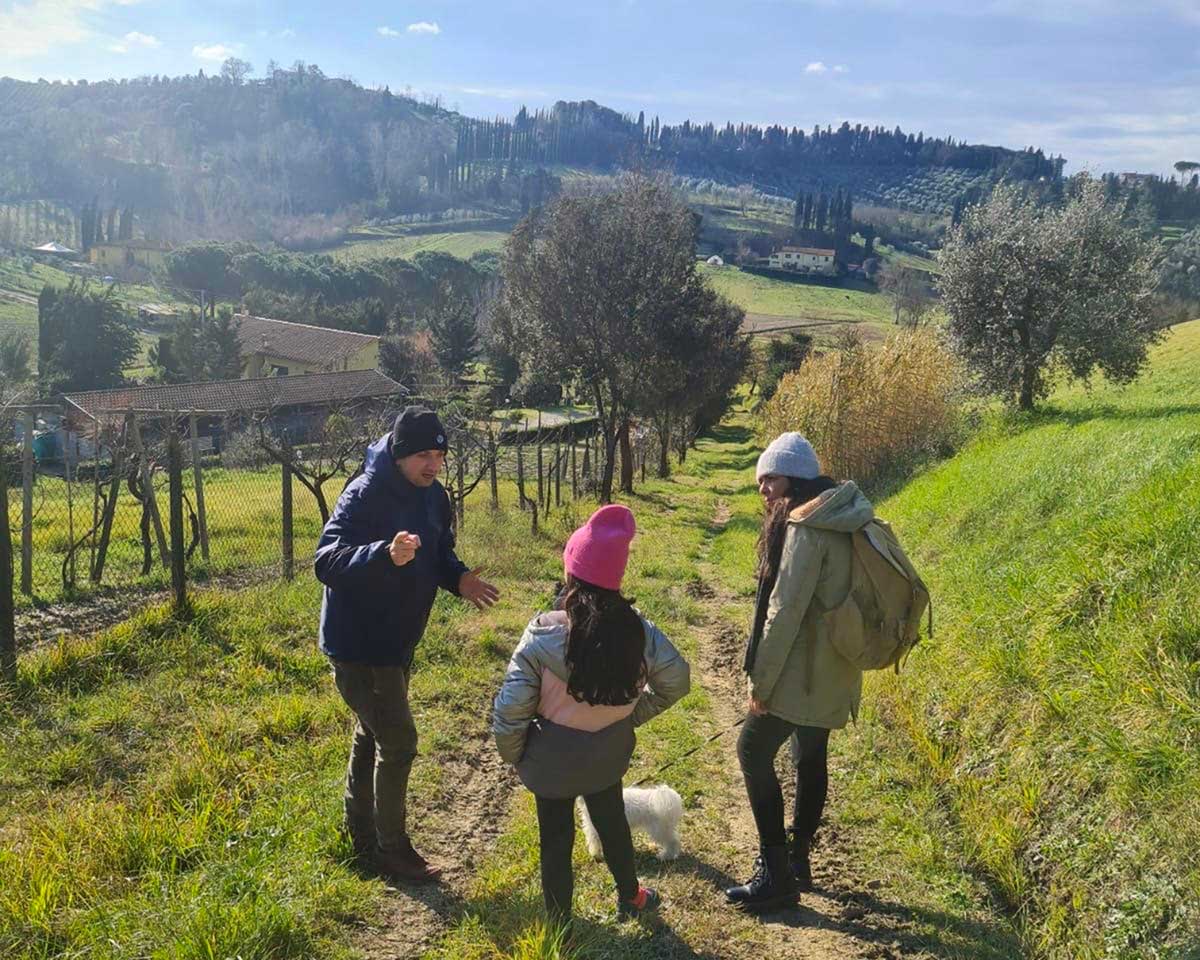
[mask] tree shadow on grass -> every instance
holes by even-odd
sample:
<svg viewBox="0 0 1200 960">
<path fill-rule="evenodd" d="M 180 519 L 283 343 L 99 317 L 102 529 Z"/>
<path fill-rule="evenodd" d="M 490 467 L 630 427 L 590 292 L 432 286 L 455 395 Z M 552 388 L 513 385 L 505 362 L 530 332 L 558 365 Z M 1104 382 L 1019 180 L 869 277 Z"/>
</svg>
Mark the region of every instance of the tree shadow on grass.
<svg viewBox="0 0 1200 960">
<path fill-rule="evenodd" d="M 1200 404 L 1190 403 L 1180 403 L 1141 407 L 1121 407 L 1106 403 L 1098 403 L 1086 407 L 1066 408 L 1050 404 L 1042 406 L 1031 412 L 1009 412 L 998 421 L 1003 432 L 1015 434 L 1050 425 L 1065 425 L 1076 427 L 1098 420 L 1129 422 L 1147 421 L 1179 416 L 1200 415 Z"/>
</svg>

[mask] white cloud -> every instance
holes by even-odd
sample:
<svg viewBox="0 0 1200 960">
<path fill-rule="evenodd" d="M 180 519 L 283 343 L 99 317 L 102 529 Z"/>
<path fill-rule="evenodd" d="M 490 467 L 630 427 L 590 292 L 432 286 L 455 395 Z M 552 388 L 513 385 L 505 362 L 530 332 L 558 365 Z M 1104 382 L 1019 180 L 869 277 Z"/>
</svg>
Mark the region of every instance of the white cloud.
<svg viewBox="0 0 1200 960">
<path fill-rule="evenodd" d="M 817 74 L 822 74 L 828 71 L 829 68 L 821 61 L 815 61 L 807 64 L 804 69 L 804 73 Z"/>
<path fill-rule="evenodd" d="M 438 35 L 441 31 L 440 27 L 437 22 L 420 21 L 408 25 L 406 29 L 408 33 L 419 34 Z"/>
<path fill-rule="evenodd" d="M 380 36 L 388 38 L 400 37 L 402 35 L 401 31 L 395 29 L 389 26 L 381 26 L 377 28 L 376 33 Z"/>
<path fill-rule="evenodd" d="M 833 67 L 833 72 L 837 73 L 842 74 L 849 72 L 849 68 L 844 65 L 840 64 Z"/>
<path fill-rule="evenodd" d="M 280 39 L 294 39 L 297 35 L 295 30 L 290 28 L 284 28 L 278 35 Z"/>
<path fill-rule="evenodd" d="M 134 48 L 145 48 L 152 49 L 161 47 L 161 41 L 152 35 L 144 34 L 138 31 L 131 31 L 118 41 L 109 46 L 110 51 L 123 54 Z"/>
<path fill-rule="evenodd" d="M 63 45 L 82 42 L 92 35 L 85 14 L 96 11 L 101 5 L 100 0 L 30 0 L 30 2 L 13 4 L 11 8 L 0 11 L 0 54 L 15 57 L 30 57 L 43 55 Z"/>
<path fill-rule="evenodd" d="M 192 55 L 197 59 L 216 62 L 221 62 L 231 57 L 237 56 L 240 51 L 240 45 L 233 45 L 221 43 L 197 44 L 193 46 Z"/>
</svg>

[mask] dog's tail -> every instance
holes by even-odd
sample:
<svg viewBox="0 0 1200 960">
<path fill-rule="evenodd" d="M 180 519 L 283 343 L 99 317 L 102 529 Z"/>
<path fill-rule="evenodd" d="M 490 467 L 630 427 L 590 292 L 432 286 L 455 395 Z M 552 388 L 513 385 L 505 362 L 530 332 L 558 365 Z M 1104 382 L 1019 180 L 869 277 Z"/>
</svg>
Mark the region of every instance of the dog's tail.
<svg viewBox="0 0 1200 960">
<path fill-rule="evenodd" d="M 658 818 L 677 822 L 683 814 L 683 806 L 681 797 L 674 789 L 664 784 L 654 785 L 649 790 L 649 807 Z"/>
</svg>

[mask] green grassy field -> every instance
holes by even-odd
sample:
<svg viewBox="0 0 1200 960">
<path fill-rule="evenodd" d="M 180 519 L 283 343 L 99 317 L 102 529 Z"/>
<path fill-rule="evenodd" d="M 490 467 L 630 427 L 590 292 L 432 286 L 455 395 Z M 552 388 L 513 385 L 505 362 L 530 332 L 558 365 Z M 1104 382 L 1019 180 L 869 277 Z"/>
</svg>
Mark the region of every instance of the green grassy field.
<svg viewBox="0 0 1200 960">
<path fill-rule="evenodd" d="M 425 251 L 445 252 L 462 259 L 468 259 L 476 252 L 487 250 L 499 251 L 507 238 L 508 233 L 491 230 L 430 233 L 402 236 L 383 237 L 379 239 L 355 241 L 333 250 L 333 257 L 346 261 L 365 261 L 387 258 L 410 258 L 415 254 Z"/>
<path fill-rule="evenodd" d="M 14 326 L 26 329 L 30 335 L 36 338 L 37 330 L 37 305 L 28 304 L 0 298 L 0 324 L 6 327 Z"/>
<path fill-rule="evenodd" d="M 717 267 L 701 264 L 699 268 L 703 276 L 715 289 L 748 312 L 825 321 L 882 323 L 891 324 L 891 309 L 885 297 L 877 292 L 860 289 L 792 282 L 746 273 L 732 266 Z"/>
<path fill-rule="evenodd" d="M 528 794 L 500 790 L 499 836 L 454 890 L 416 954 L 431 958 L 752 958 L 813 949 L 812 956 L 1194 960 L 1200 936 L 1200 816 L 1196 815 L 1200 624 L 1200 321 L 1177 329 L 1134 386 L 1061 391 L 1035 416 L 995 415 L 954 458 L 926 470 L 881 504 L 933 589 L 938 633 L 914 652 L 899 675 L 871 675 L 859 724 L 832 738 L 832 800 L 816 861 L 827 892 L 806 898 L 795 925 L 755 922 L 720 908 L 718 883 L 749 860 L 728 824 L 745 811 L 730 754 L 711 746 L 668 774 L 688 806 L 685 858 L 662 865 L 639 842 L 638 871 L 669 899 L 660 924 L 615 924 L 608 873 L 577 850 L 577 941 L 566 951 L 548 947 L 540 923 L 535 824 Z M 70 638 L 22 657 L 17 687 L 0 702 L 0 951 L 6 957 L 306 958 L 347 956 L 371 948 L 371 922 L 413 927 L 429 910 L 350 869 L 336 826 L 348 720 L 313 644 L 320 589 L 308 574 L 239 592 L 198 591 L 194 617 L 178 623 L 156 608 L 98 636 Z M 592 508 L 587 502 L 552 511 L 535 539 L 504 484 L 505 509 L 492 514 L 479 490 L 469 507 L 460 553 L 487 566 L 505 594 L 500 606 L 482 615 L 441 597 L 420 651 L 412 689 L 423 743 L 413 782 L 416 840 L 427 847 L 457 827 L 456 791 L 487 763 L 486 709 L 523 622 L 549 601 L 565 536 Z M 626 588 L 701 669 L 712 658 L 737 658 L 752 601 L 754 544 L 761 508 L 753 486 L 753 421 L 743 409 L 697 448 L 673 479 L 645 483 L 629 501 L 640 522 Z M 701 742 L 737 704 L 722 704 L 723 688 L 699 682 L 684 701 L 641 732 L 632 780 Z"/>
<path fill-rule="evenodd" d="M 223 573 L 277 563 L 281 555 L 280 468 L 268 466 L 259 470 L 206 467 L 204 471 L 206 513 L 210 544 L 210 560 L 205 564 L 197 547 L 189 566 L 190 574 L 201 580 Z M 76 539 L 92 527 L 94 487 L 89 477 L 73 485 L 70 504 L 65 479 L 40 474 L 34 488 L 33 535 L 33 587 L 35 599 L 48 602 L 63 596 L 62 568 L 68 552 L 72 519 Z M 169 574 L 155 554 L 151 572 L 144 578 L 140 575 L 143 553 L 140 534 L 141 506 L 123 483 L 115 512 L 102 583 L 117 586 L 136 583 L 151 588 L 169 586 Z M 320 514 L 312 494 L 298 483 L 294 484 L 295 549 L 297 557 L 311 556 L 320 532 Z M 22 506 L 20 486 L 10 489 L 10 522 L 15 541 L 19 538 Z M 165 530 L 168 522 L 167 476 L 161 472 L 155 474 L 156 499 Z M 87 587 L 90 551 L 86 547 L 76 554 L 76 583 L 79 590 Z M 333 501 L 345 480 L 340 477 L 326 482 L 326 496 Z M 194 504 L 192 473 L 185 472 L 185 496 Z"/>
</svg>

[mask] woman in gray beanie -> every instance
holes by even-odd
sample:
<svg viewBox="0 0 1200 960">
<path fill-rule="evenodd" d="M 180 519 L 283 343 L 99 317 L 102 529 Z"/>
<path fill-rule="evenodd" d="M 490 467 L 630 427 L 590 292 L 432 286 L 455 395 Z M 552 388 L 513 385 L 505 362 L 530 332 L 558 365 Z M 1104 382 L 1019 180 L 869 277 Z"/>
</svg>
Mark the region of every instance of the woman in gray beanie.
<svg viewBox="0 0 1200 960">
<path fill-rule="evenodd" d="M 873 507 L 851 481 L 839 483 L 822 474 L 812 445 L 800 433 L 786 433 L 773 440 L 757 461 L 756 480 L 767 507 L 758 546 L 758 590 L 752 627 L 743 668 L 748 676 L 748 713 L 738 741 L 738 755 L 760 841 L 760 853 L 749 882 L 725 890 L 730 903 L 755 912 L 795 905 L 799 891 L 812 888 L 809 849 L 823 811 L 827 789 L 827 743 L 830 730 L 842 728 L 857 711 L 861 692 L 861 671 L 836 651 L 821 620 L 823 612 L 840 606 L 850 589 L 852 533 L 874 518 Z M 785 831 L 783 795 L 774 767 L 776 753 L 790 737 L 797 778 L 791 844 Z"/>
</svg>

